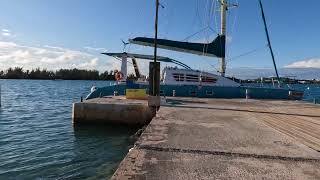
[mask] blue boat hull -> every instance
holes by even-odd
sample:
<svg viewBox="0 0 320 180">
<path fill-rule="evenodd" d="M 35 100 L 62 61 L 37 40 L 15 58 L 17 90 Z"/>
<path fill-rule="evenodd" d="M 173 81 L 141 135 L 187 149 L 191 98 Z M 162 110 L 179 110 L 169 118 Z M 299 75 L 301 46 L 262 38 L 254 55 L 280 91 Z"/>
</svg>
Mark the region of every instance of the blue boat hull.
<svg viewBox="0 0 320 180">
<path fill-rule="evenodd" d="M 171 96 L 182 97 L 187 97 L 210 98 L 224 98 L 228 99 L 233 98 L 246 98 L 246 95 L 253 99 L 271 99 L 294 100 L 301 100 L 303 96 L 303 92 L 295 90 L 283 88 L 272 88 L 240 86 L 241 87 L 229 87 L 207 86 L 183 85 L 160 85 L 160 92 L 161 96 Z M 125 95 L 126 88 L 127 88 L 125 84 L 119 84 L 121 85 L 116 85 L 99 88 L 89 94 L 86 99 L 91 99 L 106 96 L 111 96 L 116 92 L 117 95 Z M 140 89 L 148 89 L 148 85 L 138 85 Z"/>
</svg>

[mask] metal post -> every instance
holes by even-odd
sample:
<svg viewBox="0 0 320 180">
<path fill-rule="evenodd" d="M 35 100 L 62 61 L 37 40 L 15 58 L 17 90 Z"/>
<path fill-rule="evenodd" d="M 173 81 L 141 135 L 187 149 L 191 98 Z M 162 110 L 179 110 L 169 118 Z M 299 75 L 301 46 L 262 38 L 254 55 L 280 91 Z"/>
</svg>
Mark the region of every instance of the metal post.
<svg viewBox="0 0 320 180">
<path fill-rule="evenodd" d="M 114 96 L 118 96 L 118 91 L 114 91 Z"/>
<path fill-rule="evenodd" d="M 226 36 L 226 19 L 227 21 L 226 15 L 227 11 L 226 13 L 228 7 L 228 3 L 227 0 L 221 0 L 221 34 L 222 36 Z M 224 78 L 226 69 L 225 57 L 222 57 L 221 60 L 221 65 L 220 70 L 221 76 L 223 76 Z"/>
<path fill-rule="evenodd" d="M 151 90 L 150 95 L 148 98 L 148 106 L 153 108 L 155 111 L 159 109 L 160 105 L 160 98 L 159 94 L 160 90 L 160 64 L 161 63 L 157 62 L 157 46 L 158 26 L 158 15 L 159 5 L 159 0 L 156 0 L 156 8 L 155 25 L 155 29 L 154 48 L 154 61 L 149 63 L 149 73 L 150 77 L 149 82 L 149 87 L 153 87 L 149 90 Z"/>
<path fill-rule="evenodd" d="M 246 100 L 250 99 L 250 93 L 249 89 L 246 89 L 245 93 L 246 95 Z"/>
<path fill-rule="evenodd" d="M 154 96 L 158 96 L 158 92 L 156 91 L 158 91 L 156 87 L 158 86 L 156 85 L 161 83 L 157 81 L 156 81 L 158 76 L 160 75 L 157 74 L 156 67 L 155 67 L 157 63 L 157 45 L 158 29 L 158 20 L 159 4 L 159 0 L 156 0 L 156 8 L 155 25 L 155 30 L 154 47 L 154 60 L 153 77 L 153 83 L 152 87 L 153 85 L 152 91 L 153 89 L 152 95 Z"/>
</svg>

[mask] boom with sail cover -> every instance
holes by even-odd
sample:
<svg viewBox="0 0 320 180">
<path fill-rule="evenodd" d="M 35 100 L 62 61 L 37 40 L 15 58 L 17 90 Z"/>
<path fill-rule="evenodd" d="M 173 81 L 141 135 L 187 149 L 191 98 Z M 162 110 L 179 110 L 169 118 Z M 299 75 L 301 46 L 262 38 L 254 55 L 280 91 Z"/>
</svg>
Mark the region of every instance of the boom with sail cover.
<svg viewBox="0 0 320 180">
<path fill-rule="evenodd" d="M 100 53 L 102 54 L 118 58 L 120 58 L 124 56 L 131 58 L 138 59 L 154 60 L 154 56 L 152 55 L 139 54 L 127 53 Z M 189 66 L 177 60 L 166 57 L 161 56 L 157 56 L 157 61 L 164 62 L 173 63 L 182 67 L 186 69 L 192 69 Z"/>
<path fill-rule="evenodd" d="M 157 39 L 157 47 L 159 48 L 176 51 L 189 53 L 206 56 L 215 57 L 225 57 L 225 42 L 226 40 L 225 35 L 219 35 L 217 38 L 210 43 L 195 43 L 176 41 L 164 39 Z M 154 47 L 154 38 L 138 37 L 129 40 L 130 43 L 135 44 L 146 46 Z"/>
</svg>

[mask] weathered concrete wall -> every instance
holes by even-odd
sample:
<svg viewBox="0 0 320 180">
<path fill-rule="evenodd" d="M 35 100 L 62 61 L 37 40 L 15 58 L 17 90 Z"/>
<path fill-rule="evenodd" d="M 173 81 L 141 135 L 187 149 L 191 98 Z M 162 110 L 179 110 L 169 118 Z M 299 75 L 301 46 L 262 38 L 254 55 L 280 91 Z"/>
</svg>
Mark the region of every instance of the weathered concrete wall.
<svg viewBox="0 0 320 180">
<path fill-rule="evenodd" d="M 154 114 L 150 108 L 148 107 L 146 102 L 142 101 L 132 100 L 128 100 L 116 98 L 102 99 L 104 98 L 99 98 L 92 100 L 83 102 L 75 103 L 73 105 L 73 109 L 72 118 L 74 123 L 111 123 L 133 125 L 142 125 L 146 124 L 151 121 L 154 116 Z"/>
</svg>

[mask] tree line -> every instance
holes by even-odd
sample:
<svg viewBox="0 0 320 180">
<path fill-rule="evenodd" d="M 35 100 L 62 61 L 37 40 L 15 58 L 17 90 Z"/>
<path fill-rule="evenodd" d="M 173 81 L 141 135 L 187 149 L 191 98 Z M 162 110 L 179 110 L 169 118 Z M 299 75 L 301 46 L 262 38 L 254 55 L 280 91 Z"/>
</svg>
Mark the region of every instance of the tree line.
<svg viewBox="0 0 320 180">
<path fill-rule="evenodd" d="M 98 73 L 100 72 L 96 70 L 89 70 L 75 69 L 77 68 L 71 69 L 60 69 L 56 71 L 46 70 L 48 69 L 42 69 L 38 68 L 30 70 L 25 70 L 21 67 L 17 67 L 13 68 L 9 68 L 6 70 L 1 70 L 0 73 L 0 78 L 3 79 L 34 79 L 53 80 L 57 79 L 68 80 L 115 80 L 115 74 L 117 70 L 106 71 L 102 73 Z"/>
</svg>

